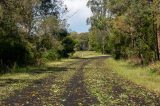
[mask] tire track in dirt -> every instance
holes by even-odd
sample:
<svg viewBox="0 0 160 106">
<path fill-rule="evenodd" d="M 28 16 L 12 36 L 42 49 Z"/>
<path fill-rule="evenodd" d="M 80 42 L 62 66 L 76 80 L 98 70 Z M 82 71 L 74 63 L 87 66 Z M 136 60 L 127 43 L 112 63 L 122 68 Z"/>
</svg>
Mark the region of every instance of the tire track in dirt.
<svg viewBox="0 0 160 106">
<path fill-rule="evenodd" d="M 88 80 L 87 85 L 92 93 L 96 95 L 99 99 L 101 105 L 104 106 L 160 106 L 160 96 L 155 94 L 154 92 L 147 89 L 141 86 L 136 84 L 129 80 L 124 78 L 118 74 L 114 71 L 110 69 L 108 69 L 107 64 L 104 60 L 106 60 L 102 58 L 94 61 L 90 64 L 91 69 L 87 70 L 89 71 L 90 70 L 89 74 L 91 82 Z M 92 69 L 94 65 L 96 69 Z"/>
<path fill-rule="evenodd" d="M 53 73 L 46 78 L 44 78 L 39 80 L 33 81 L 33 83 L 27 87 L 23 89 L 20 91 L 15 91 L 15 94 L 7 98 L 6 100 L 2 101 L 2 106 L 42 106 L 46 105 L 47 106 L 49 103 L 49 105 L 53 105 L 54 106 L 55 101 L 54 100 L 55 96 L 53 94 L 51 90 L 52 84 L 56 83 L 55 82 L 55 77 L 56 79 L 55 73 Z M 78 64 L 84 61 L 83 59 L 81 60 L 77 60 L 79 61 L 72 62 L 66 65 L 61 67 L 60 65 L 59 67 L 60 71 L 67 71 L 67 69 L 68 69 L 72 66 L 76 64 Z M 42 72 L 40 71 L 36 71 L 36 73 L 43 73 L 43 70 Z M 55 68 L 53 67 L 52 67 L 53 69 Z"/>
<path fill-rule="evenodd" d="M 103 58 L 104 58 L 104 56 L 102 57 L 97 57 L 86 59 L 85 60 L 75 74 L 71 79 L 66 88 L 66 92 L 62 95 L 63 99 L 63 105 L 66 106 L 89 106 L 94 105 L 99 103 L 99 102 L 96 97 L 90 94 L 89 93 L 84 82 L 84 72 L 83 72 L 86 65 L 92 61 L 96 59 Z"/>
</svg>

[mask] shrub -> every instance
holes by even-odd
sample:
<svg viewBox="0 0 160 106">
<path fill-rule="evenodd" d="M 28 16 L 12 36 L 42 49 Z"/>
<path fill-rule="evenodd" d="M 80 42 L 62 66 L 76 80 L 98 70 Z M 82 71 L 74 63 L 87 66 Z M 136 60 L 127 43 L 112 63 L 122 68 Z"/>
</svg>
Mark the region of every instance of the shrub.
<svg viewBox="0 0 160 106">
<path fill-rule="evenodd" d="M 60 56 L 57 50 L 53 49 L 52 49 L 50 50 L 49 50 L 43 54 L 43 58 L 46 58 L 48 60 L 56 60 L 60 59 Z"/>
<path fill-rule="evenodd" d="M 65 38 L 62 42 L 63 49 L 60 51 L 59 51 L 62 57 L 68 57 L 75 52 L 74 49 L 76 43 L 72 38 L 68 36 L 68 37 Z"/>
</svg>

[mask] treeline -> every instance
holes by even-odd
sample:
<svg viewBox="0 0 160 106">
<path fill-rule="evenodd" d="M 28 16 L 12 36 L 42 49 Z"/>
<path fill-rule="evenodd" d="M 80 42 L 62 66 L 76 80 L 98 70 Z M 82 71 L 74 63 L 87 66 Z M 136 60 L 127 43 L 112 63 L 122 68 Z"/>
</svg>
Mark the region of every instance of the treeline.
<svg viewBox="0 0 160 106">
<path fill-rule="evenodd" d="M 121 58 L 134 60 L 136 63 L 147 64 L 159 60 L 160 42 L 160 0 L 89 0 L 87 5 L 90 7 L 93 14 L 94 15 L 87 20 L 87 22 L 92 25 L 91 26 L 89 40 L 91 47 L 90 49 L 93 50 L 100 51 L 104 53 L 110 53 L 117 59 L 121 59 Z"/>
<path fill-rule="evenodd" d="M 74 39 L 75 43 L 76 43 L 74 48 L 76 52 L 77 51 L 85 51 L 89 50 L 89 33 L 88 32 L 82 33 L 73 32 L 69 35 L 73 38 L 71 39 Z"/>
<path fill-rule="evenodd" d="M 67 30 L 67 26 L 68 26 L 65 20 L 60 18 L 67 12 L 67 8 L 64 6 L 62 1 L 54 0 L 0 0 L 0 72 L 4 72 L 8 71 L 13 67 L 15 66 L 38 65 L 42 64 L 46 59 L 49 60 L 54 60 L 59 59 L 63 57 L 67 57 L 74 52 L 74 47 L 75 43 L 69 35 L 68 31 Z"/>
</svg>

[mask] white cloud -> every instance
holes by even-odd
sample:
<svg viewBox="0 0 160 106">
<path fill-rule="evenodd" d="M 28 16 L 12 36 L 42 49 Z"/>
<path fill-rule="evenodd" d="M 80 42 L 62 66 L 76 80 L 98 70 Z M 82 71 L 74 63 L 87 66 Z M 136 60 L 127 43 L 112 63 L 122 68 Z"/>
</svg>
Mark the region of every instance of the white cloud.
<svg viewBox="0 0 160 106">
<path fill-rule="evenodd" d="M 83 32 L 87 31 L 89 26 L 86 25 L 86 21 L 88 17 L 90 17 L 92 13 L 91 13 L 90 9 L 86 6 L 87 2 L 87 0 L 64 0 L 64 4 L 66 4 L 68 8 L 69 12 L 66 17 L 71 17 L 68 19 L 68 23 L 69 23 L 72 30 L 79 32 Z"/>
</svg>

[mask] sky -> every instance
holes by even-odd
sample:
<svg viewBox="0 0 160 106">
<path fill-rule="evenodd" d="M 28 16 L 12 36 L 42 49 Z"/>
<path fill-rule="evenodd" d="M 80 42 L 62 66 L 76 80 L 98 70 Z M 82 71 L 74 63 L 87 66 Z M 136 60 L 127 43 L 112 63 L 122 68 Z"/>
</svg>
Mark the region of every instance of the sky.
<svg viewBox="0 0 160 106">
<path fill-rule="evenodd" d="M 88 32 L 88 31 L 90 27 L 86 22 L 87 18 L 89 18 L 92 14 L 90 10 L 86 5 L 88 0 L 64 0 L 64 4 L 66 4 L 69 11 L 67 15 L 65 16 L 68 18 L 68 22 L 70 25 L 70 29 L 73 31 L 75 31 L 79 33 L 84 32 Z"/>
</svg>

